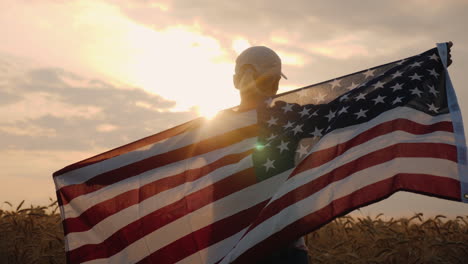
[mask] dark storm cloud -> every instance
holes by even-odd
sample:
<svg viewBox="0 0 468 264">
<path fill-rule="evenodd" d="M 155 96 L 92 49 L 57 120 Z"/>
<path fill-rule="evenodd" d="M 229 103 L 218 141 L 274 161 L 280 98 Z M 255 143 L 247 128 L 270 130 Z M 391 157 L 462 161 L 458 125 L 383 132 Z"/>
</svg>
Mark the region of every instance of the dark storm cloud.
<svg viewBox="0 0 468 264">
<path fill-rule="evenodd" d="M 8 88 L 16 92 L 15 100 L 19 101 L 29 94 L 38 93 L 47 95 L 48 100 L 61 103 L 66 107 L 74 108 L 79 107 L 89 107 L 100 110 L 95 113 L 67 116 L 60 113 L 51 113 L 35 118 L 29 118 L 14 122 L 0 121 L 0 127 L 13 127 L 17 130 L 5 130 L 0 132 L 0 136 L 8 149 L 66 150 L 87 150 L 97 148 L 113 148 L 150 135 L 194 118 L 197 115 L 193 112 L 169 112 L 176 102 L 167 100 L 157 95 L 149 93 L 141 89 L 116 87 L 99 80 L 87 80 L 61 69 L 43 68 L 29 71 L 23 75 L 12 79 L 7 84 Z M 26 131 L 31 129 L 32 133 L 15 133 L 15 131 Z M 70 80 L 77 81 L 79 85 L 69 85 Z M 34 135 L 36 130 L 41 132 Z"/>
</svg>

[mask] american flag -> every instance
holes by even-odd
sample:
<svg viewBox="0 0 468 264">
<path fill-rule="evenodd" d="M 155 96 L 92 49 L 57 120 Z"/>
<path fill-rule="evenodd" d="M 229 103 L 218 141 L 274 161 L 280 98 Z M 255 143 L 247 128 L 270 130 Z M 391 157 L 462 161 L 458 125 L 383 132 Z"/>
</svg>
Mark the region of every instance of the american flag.
<svg viewBox="0 0 468 264">
<path fill-rule="evenodd" d="M 74 263 L 249 263 L 263 257 L 336 218 L 357 208 L 384 199 L 400 189 L 468 203 L 468 179 L 466 167 L 466 147 L 460 111 L 444 62 L 446 55 L 445 44 L 422 54 L 279 95 L 269 99 L 256 109 L 243 112 L 226 110 L 210 121 L 201 118 L 66 167 L 53 174 L 65 233 L 67 262 Z"/>
</svg>

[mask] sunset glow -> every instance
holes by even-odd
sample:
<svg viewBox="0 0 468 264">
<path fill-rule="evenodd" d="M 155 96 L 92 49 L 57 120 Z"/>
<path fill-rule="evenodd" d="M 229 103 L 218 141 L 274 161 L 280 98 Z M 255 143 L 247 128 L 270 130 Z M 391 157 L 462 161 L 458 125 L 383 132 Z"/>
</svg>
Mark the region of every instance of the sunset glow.
<svg viewBox="0 0 468 264">
<path fill-rule="evenodd" d="M 466 122 L 468 90 L 462 88 L 465 83 L 468 35 L 464 33 L 467 22 L 468 2 L 460 0 L 434 1 L 371 1 L 361 4 L 344 1 L 338 5 L 333 1 L 297 1 L 293 6 L 264 0 L 247 7 L 242 1 L 212 1 L 208 3 L 189 1 L 73 0 L 61 1 L 51 0 L 31 1 L 1 0 L 0 5 L 0 88 L 0 158 L 4 161 L 0 202 L 7 201 L 17 204 L 26 198 L 26 203 L 41 204 L 48 203 L 49 196 L 55 198 L 55 190 L 51 176 L 54 171 L 78 161 L 166 130 L 199 117 L 214 118 L 218 111 L 238 105 L 240 101 L 239 91 L 235 89 L 232 80 L 236 57 L 245 49 L 254 45 L 268 46 L 278 54 L 282 61 L 282 71 L 289 78 L 281 80 L 278 93 L 285 92 L 419 53 L 432 47 L 436 42 L 453 41 L 451 76 L 460 99 L 460 105 Z M 392 11 L 391 17 L 382 12 L 383 8 Z M 435 204 L 422 199 L 419 205 Z M 440 208 L 451 207 L 441 204 Z"/>
</svg>

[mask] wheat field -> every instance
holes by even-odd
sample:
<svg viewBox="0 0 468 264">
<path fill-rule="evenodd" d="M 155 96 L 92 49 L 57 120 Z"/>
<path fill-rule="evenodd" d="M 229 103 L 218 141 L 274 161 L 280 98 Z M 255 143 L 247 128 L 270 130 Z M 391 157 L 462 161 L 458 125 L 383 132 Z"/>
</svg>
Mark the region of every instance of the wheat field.
<svg viewBox="0 0 468 264">
<path fill-rule="evenodd" d="M 459 216 L 454 219 L 447 219 L 442 215 L 426 219 L 419 213 L 410 218 L 382 220 L 380 215 L 373 219 L 369 217 L 363 218 L 354 218 L 347 216 L 338 218 L 314 232 L 307 235 L 306 241 L 309 251 L 310 263 L 459 263 L 468 263 L 468 216 Z M 0 263 L 4 264 L 55 263 L 65 263 L 63 232 L 58 211 L 57 203 L 53 201 L 47 206 L 32 206 L 24 208 L 24 201 L 17 206 L 13 206 L 10 202 L 5 202 L 7 210 L 0 210 Z"/>
</svg>

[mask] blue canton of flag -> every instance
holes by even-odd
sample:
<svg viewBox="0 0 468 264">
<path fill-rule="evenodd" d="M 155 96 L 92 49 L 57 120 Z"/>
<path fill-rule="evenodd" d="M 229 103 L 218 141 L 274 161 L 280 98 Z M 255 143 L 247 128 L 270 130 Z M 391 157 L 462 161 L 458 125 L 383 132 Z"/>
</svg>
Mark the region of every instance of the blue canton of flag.
<svg viewBox="0 0 468 264">
<path fill-rule="evenodd" d="M 257 177 L 261 180 L 278 174 L 294 167 L 296 161 L 301 160 L 311 149 L 313 144 L 325 135 L 337 129 L 355 125 L 367 122 L 384 112 L 398 107 L 405 106 L 413 108 L 433 116 L 448 113 L 447 101 L 445 87 L 444 69 L 435 47 L 422 54 L 405 59 L 352 74 L 326 82 L 307 87 L 266 100 L 264 105 L 258 109 L 259 121 L 261 128 L 257 149 L 254 155 Z"/>
</svg>

